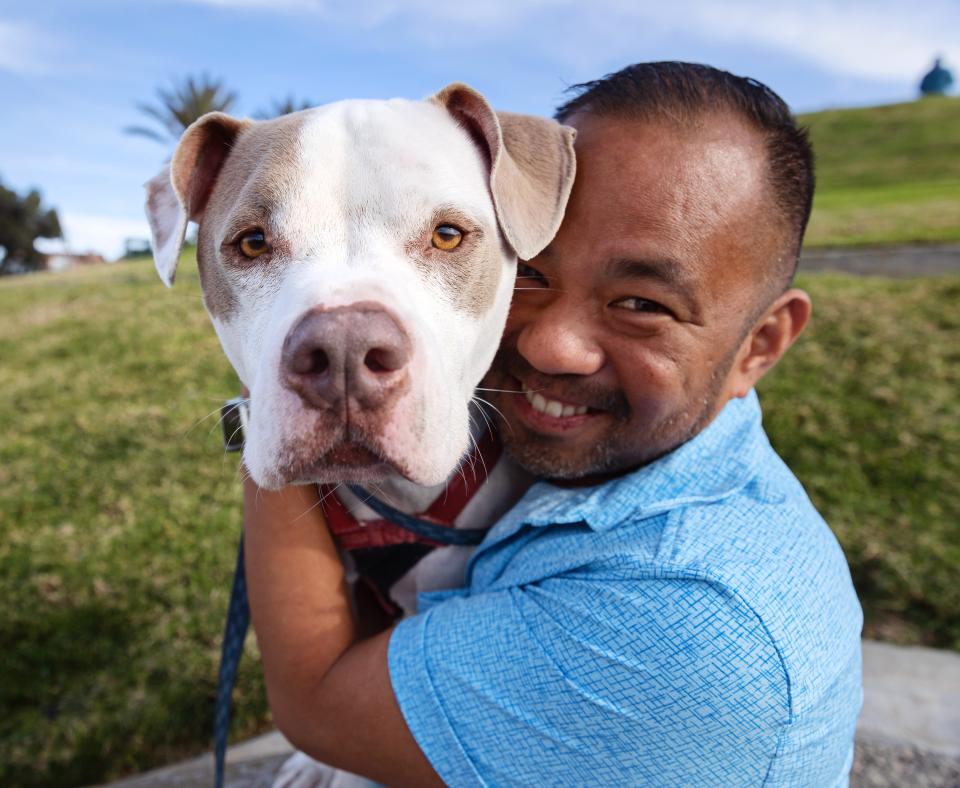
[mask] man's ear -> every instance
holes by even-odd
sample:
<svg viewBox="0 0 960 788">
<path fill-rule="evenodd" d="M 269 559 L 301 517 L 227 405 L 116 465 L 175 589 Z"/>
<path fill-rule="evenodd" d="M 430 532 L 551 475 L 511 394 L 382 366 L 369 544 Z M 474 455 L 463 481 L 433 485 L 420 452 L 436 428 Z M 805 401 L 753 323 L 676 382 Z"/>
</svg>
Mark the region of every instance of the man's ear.
<svg viewBox="0 0 960 788">
<path fill-rule="evenodd" d="M 735 362 L 730 383 L 732 396 L 745 396 L 749 391 L 780 359 L 797 339 L 808 323 L 812 312 L 812 301 L 804 290 L 790 289 L 781 295 L 761 316 L 745 339 Z"/>
<path fill-rule="evenodd" d="M 222 113 L 208 113 L 192 124 L 184 133 L 170 163 L 145 185 L 147 196 L 145 209 L 150 227 L 154 261 L 160 277 L 168 287 L 173 285 L 178 260 L 189 220 L 199 221 L 208 201 L 217 177 L 239 133 L 250 122 L 236 119 Z"/>
<path fill-rule="evenodd" d="M 431 98 L 444 108 L 468 131 L 487 157 L 490 168 L 490 188 L 499 223 L 505 238 L 520 259 L 532 259 L 551 241 L 560 225 L 575 177 L 574 130 L 548 119 L 506 112 L 495 112 L 479 93 L 462 83 L 453 83 Z"/>
</svg>

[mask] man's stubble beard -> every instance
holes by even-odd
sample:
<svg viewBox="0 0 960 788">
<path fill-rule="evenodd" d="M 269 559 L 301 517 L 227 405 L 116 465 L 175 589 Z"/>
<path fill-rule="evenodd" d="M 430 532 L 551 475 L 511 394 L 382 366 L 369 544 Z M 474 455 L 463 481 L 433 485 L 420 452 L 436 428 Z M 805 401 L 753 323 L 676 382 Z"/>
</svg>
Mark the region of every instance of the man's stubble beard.
<svg viewBox="0 0 960 788">
<path fill-rule="evenodd" d="M 592 383 L 592 398 L 601 400 L 610 407 L 603 408 L 612 421 L 601 439 L 593 442 L 579 455 L 571 456 L 569 450 L 556 449 L 549 438 L 541 438 L 522 427 L 525 434 L 521 435 L 507 422 L 499 431 L 505 449 L 514 462 L 533 475 L 548 479 L 577 480 L 623 474 L 648 464 L 671 452 L 697 435 L 711 422 L 719 410 L 719 400 L 738 348 L 736 347 L 712 370 L 707 391 L 694 401 L 689 401 L 646 431 L 644 439 L 634 435 L 630 425 L 632 413 L 625 397 L 621 391 L 599 392 Z M 513 349 L 501 348 L 487 377 L 493 375 L 497 385 L 503 384 L 506 375 L 529 382 L 531 378 L 554 379 L 575 386 L 574 376 L 547 376 L 537 372 Z M 518 392 L 492 392 L 489 396 L 499 408 L 503 397 L 524 395 Z M 697 407 L 696 415 L 691 421 L 688 415 Z"/>
</svg>

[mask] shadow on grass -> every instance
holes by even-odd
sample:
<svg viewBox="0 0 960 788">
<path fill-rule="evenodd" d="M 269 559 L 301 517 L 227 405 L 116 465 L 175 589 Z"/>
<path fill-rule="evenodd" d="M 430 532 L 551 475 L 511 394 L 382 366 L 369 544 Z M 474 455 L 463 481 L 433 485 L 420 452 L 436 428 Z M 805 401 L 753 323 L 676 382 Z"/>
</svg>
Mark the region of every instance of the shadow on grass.
<svg viewBox="0 0 960 788">
<path fill-rule="evenodd" d="M 38 600 L 31 612 L 12 617 L 0 625 L 0 642 L 5 644 L 0 656 L 0 707 L 5 711 L 0 722 L 0 784 L 23 786 L 96 784 L 125 772 L 135 772 L 177 757 L 210 735 L 215 687 L 210 672 L 185 663 L 182 670 L 165 658 L 149 654 L 149 623 L 121 607 L 96 601 L 50 608 Z M 141 673 L 131 673 L 130 662 L 146 667 Z"/>
</svg>

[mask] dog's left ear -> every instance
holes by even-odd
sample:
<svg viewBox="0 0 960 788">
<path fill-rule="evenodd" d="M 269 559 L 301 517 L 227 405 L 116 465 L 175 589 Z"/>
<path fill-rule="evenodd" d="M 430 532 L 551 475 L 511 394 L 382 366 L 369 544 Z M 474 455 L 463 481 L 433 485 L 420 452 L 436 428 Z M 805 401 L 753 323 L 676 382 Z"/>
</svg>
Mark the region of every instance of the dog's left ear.
<svg viewBox="0 0 960 788">
<path fill-rule="evenodd" d="M 432 100 L 447 110 L 471 135 L 488 158 L 490 166 L 490 187 L 499 223 L 506 239 L 520 259 L 528 260 L 536 256 L 553 238 L 560 226 L 575 176 L 574 130 L 551 120 L 527 115 L 494 111 L 480 93 L 461 83 L 453 83 L 437 93 Z"/>
<path fill-rule="evenodd" d="M 147 192 L 146 212 L 151 231 L 151 240 L 155 264 L 160 277 L 168 287 L 172 286 L 182 245 L 185 237 L 188 221 L 198 221 L 202 215 L 219 173 L 240 131 L 249 123 L 218 112 L 204 115 L 185 130 L 170 163 L 163 168 L 160 173 L 145 184 Z"/>
</svg>

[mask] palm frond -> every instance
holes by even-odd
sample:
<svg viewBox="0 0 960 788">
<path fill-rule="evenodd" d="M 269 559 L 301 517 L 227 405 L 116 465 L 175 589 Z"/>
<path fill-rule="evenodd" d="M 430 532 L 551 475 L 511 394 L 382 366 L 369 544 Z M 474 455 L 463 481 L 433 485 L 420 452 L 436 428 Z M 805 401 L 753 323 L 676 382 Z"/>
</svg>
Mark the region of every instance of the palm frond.
<svg viewBox="0 0 960 788">
<path fill-rule="evenodd" d="M 128 133 L 143 136 L 162 142 L 179 139 L 187 127 L 207 113 L 217 111 L 228 112 L 236 102 L 238 94 L 227 89 L 222 81 L 204 74 L 199 77 L 189 76 L 169 88 L 157 87 L 155 103 L 138 103 L 136 108 L 163 129 L 165 134 L 146 126 L 131 126 L 124 129 Z"/>
</svg>

